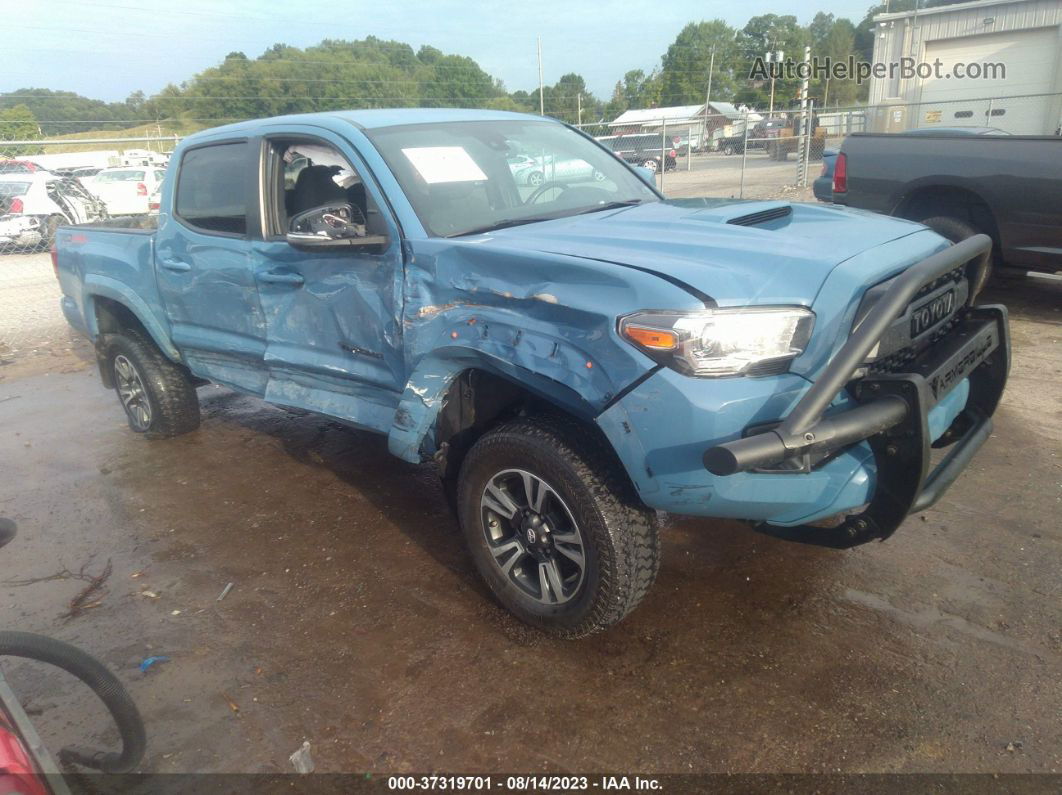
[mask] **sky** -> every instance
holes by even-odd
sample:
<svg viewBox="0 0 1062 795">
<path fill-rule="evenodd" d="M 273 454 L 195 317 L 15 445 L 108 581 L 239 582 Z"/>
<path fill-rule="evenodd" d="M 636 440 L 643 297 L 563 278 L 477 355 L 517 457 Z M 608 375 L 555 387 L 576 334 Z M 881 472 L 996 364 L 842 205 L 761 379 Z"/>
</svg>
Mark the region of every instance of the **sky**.
<svg viewBox="0 0 1062 795">
<path fill-rule="evenodd" d="M 536 37 L 541 36 L 544 79 L 548 86 L 568 71 L 583 75 L 591 92 L 607 100 L 617 80 L 629 69 L 651 70 L 687 22 L 719 18 L 740 29 L 751 16 L 768 13 L 793 14 L 805 25 L 819 10 L 860 22 L 873 0 L 797 0 L 786 5 L 760 0 L 721 3 L 717 0 L 669 0 L 665 4 L 620 0 L 537 0 L 481 2 L 474 0 L 290 0 L 280 3 L 257 0 L 81 0 L 0 0 L 0 18 L 6 20 L 0 46 L 0 92 L 28 87 L 70 91 L 108 101 L 120 100 L 139 89 L 150 95 L 170 82 L 180 82 L 221 61 L 229 51 L 240 51 L 253 58 L 278 41 L 303 48 L 326 38 L 359 39 L 369 35 L 406 42 L 415 48 L 427 44 L 449 53 L 470 56 L 511 91 L 538 87 Z"/>
</svg>

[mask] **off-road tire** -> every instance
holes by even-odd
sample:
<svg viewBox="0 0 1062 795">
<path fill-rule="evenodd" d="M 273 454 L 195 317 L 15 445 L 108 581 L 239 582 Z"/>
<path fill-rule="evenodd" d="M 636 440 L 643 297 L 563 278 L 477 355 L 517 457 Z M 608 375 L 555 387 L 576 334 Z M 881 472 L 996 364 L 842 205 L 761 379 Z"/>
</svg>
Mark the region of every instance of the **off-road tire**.
<svg viewBox="0 0 1062 795">
<path fill-rule="evenodd" d="M 457 484 L 458 515 L 462 531 L 479 572 L 498 601 L 521 620 L 559 637 L 577 638 L 608 628 L 623 619 L 642 601 L 654 581 L 660 565 L 660 543 L 655 515 L 640 502 L 627 476 L 607 443 L 590 429 L 567 417 L 522 417 L 495 428 L 479 439 L 463 461 Z M 514 468 L 525 470 L 548 482 L 569 507 L 583 538 L 586 567 L 583 582 L 569 601 L 558 605 L 546 605 L 528 598 L 500 569 L 486 543 L 481 497 L 488 482 L 499 472 Z"/>
<path fill-rule="evenodd" d="M 103 365 L 114 379 L 116 357 L 123 356 L 132 364 L 143 385 L 151 411 L 150 424 L 145 428 L 139 427 L 123 403 L 131 429 L 152 438 L 168 438 L 196 430 L 200 424 L 200 412 L 198 399 L 193 381 L 185 370 L 168 359 L 149 338 L 139 331 L 127 329 L 118 334 L 105 335 L 101 340 Z M 114 390 L 118 393 L 117 383 Z"/>
<path fill-rule="evenodd" d="M 952 242 L 957 243 L 979 233 L 978 229 L 968 222 L 961 219 L 949 216 L 935 216 L 922 220 L 921 222 Z"/>
<path fill-rule="evenodd" d="M 932 216 L 920 222 L 954 243 L 957 243 L 981 232 L 977 227 L 965 220 L 951 216 Z M 1008 269 L 996 267 L 998 264 L 994 250 L 993 255 L 989 258 L 988 273 L 985 279 L 986 284 L 994 275 L 1008 271 Z M 1024 272 L 1016 271 L 1019 275 L 1024 276 Z"/>
<path fill-rule="evenodd" d="M 41 228 L 41 239 L 38 248 L 43 251 L 48 251 L 54 243 L 58 227 L 67 222 L 63 216 L 57 215 L 52 215 L 47 218 Z"/>
</svg>

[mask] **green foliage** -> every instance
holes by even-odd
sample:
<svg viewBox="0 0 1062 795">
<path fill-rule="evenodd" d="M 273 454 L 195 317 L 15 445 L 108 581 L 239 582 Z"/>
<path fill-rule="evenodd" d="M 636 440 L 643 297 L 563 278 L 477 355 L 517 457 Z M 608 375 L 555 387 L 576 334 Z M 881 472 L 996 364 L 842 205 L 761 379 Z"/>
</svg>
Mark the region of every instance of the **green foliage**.
<svg viewBox="0 0 1062 795">
<path fill-rule="evenodd" d="M 124 102 L 109 103 L 84 97 L 72 92 L 35 88 L 23 88 L 0 96 L 0 110 L 13 108 L 20 105 L 27 108 L 40 126 L 42 133 L 46 136 L 97 129 L 112 129 L 128 126 L 137 116 L 137 109 Z"/>
<path fill-rule="evenodd" d="M 206 70 L 181 87 L 169 86 L 152 102 L 166 118 L 181 113 L 217 123 L 229 120 L 329 110 L 386 107 L 477 107 L 507 99 L 506 92 L 469 57 L 445 54 L 427 45 L 416 52 L 408 44 L 369 37 L 360 41 L 326 40 L 305 50 L 281 44 L 275 45 L 258 58 L 250 61 L 243 53 L 230 53 L 220 65 Z"/>
<path fill-rule="evenodd" d="M 0 139 L 9 141 L 33 139 L 38 137 L 38 124 L 33 112 L 24 104 L 19 104 L 6 109 L 0 110 Z"/>
<path fill-rule="evenodd" d="M 808 29 L 800 26 L 795 16 L 787 15 L 766 14 L 751 18 L 737 37 L 738 47 L 750 70 L 756 58 L 765 58 L 768 52 L 782 51 L 785 58 L 798 62 L 803 60 L 805 46 L 811 43 L 811 36 Z M 770 81 L 747 81 L 745 87 L 738 92 L 738 101 L 758 107 L 767 108 L 770 102 Z M 787 109 L 792 107 L 798 95 L 801 81 L 795 78 L 774 80 L 774 108 Z"/>
<path fill-rule="evenodd" d="M 659 102 L 663 106 L 702 104 L 706 99 L 708 70 L 712 67 L 712 99 L 729 100 L 734 96 L 737 80 L 743 78 L 739 64 L 739 52 L 735 31 L 721 19 L 687 24 L 662 58 Z"/>
</svg>

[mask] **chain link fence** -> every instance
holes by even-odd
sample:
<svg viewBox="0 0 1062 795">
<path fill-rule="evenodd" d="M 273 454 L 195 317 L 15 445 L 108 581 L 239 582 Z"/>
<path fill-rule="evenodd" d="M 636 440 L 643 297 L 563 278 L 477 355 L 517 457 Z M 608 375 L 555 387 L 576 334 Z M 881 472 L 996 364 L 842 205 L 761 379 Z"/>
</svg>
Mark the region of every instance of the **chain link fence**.
<svg viewBox="0 0 1062 795">
<path fill-rule="evenodd" d="M 169 156 L 180 139 L 171 137 L 79 138 L 63 140 L 0 141 L 0 255 L 23 254 L 47 250 L 57 227 L 63 224 L 93 222 L 109 216 L 150 213 L 154 194 L 163 177 Z"/>
<path fill-rule="evenodd" d="M 635 125 L 619 125 L 606 123 L 578 125 L 582 130 L 630 164 L 649 168 L 656 173 L 659 187 L 668 198 L 703 197 L 811 200 L 809 183 L 818 172 L 812 173 L 823 154 L 825 139 L 813 129 L 814 111 L 810 104 L 807 110 L 765 112 L 743 111 L 731 114 L 708 114 L 685 120 L 665 119 L 645 121 Z"/>
</svg>

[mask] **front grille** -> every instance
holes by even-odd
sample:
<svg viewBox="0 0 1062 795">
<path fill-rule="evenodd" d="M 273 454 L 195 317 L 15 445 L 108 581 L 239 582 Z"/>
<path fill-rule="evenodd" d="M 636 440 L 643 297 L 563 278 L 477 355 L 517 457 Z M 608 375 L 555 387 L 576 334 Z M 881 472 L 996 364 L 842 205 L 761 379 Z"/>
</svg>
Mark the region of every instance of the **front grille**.
<svg viewBox="0 0 1062 795">
<path fill-rule="evenodd" d="M 928 338 L 920 340 L 918 344 L 909 346 L 878 359 L 866 366 L 869 374 L 878 374 L 910 372 L 910 365 L 922 351 L 934 345 L 941 339 L 953 330 L 960 320 L 961 311 L 954 315 L 942 326 L 930 334 Z"/>
<path fill-rule="evenodd" d="M 962 265 L 942 275 L 932 282 L 925 285 L 917 292 L 912 300 L 912 304 L 925 295 L 930 293 L 949 282 L 953 282 L 957 283 L 961 281 L 965 278 L 965 265 Z"/>
<path fill-rule="evenodd" d="M 864 365 L 870 374 L 908 372 L 911 361 L 953 329 L 963 314 L 968 292 L 962 288 L 966 278 L 964 265 L 955 268 L 920 288 L 913 298 L 902 316 L 887 330 L 879 344 L 876 357 Z M 939 327 L 913 341 L 910 340 L 908 309 L 917 305 L 925 298 L 950 284 L 956 284 L 958 306 L 953 315 Z M 893 280 L 891 279 L 868 290 L 857 312 L 856 327 L 889 288 Z"/>
</svg>

